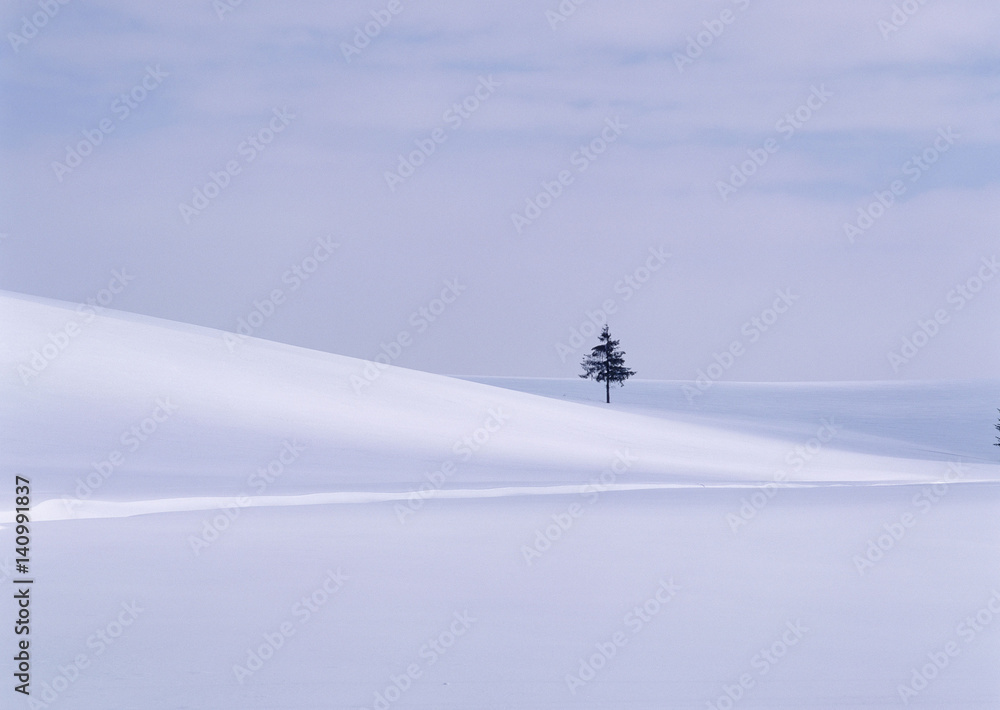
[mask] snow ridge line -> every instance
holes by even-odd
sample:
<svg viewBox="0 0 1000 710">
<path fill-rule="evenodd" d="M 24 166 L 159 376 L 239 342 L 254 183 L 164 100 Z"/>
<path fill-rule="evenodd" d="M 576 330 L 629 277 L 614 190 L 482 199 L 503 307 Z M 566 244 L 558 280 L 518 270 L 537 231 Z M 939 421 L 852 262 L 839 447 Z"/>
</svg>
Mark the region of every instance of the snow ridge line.
<svg viewBox="0 0 1000 710">
<path fill-rule="evenodd" d="M 222 509 L 237 505 L 235 497 L 189 497 L 131 501 L 75 501 L 72 509 L 61 499 L 48 499 L 34 506 L 30 512 L 32 522 L 103 518 L 114 518 L 163 513 Z M 937 481 L 931 479 L 919 481 L 802 481 L 777 483 L 772 481 L 742 482 L 709 482 L 635 483 L 598 485 L 601 492 L 684 489 L 751 489 L 767 487 L 784 488 L 802 488 L 909 486 L 999 484 L 996 480 Z M 415 493 L 411 491 L 335 491 L 295 495 L 277 495 L 249 497 L 249 504 L 241 507 L 273 507 L 336 504 L 362 504 L 409 500 Z M 595 491 L 595 484 L 582 484 L 542 486 L 516 486 L 474 489 L 439 489 L 433 497 L 447 499 L 467 499 L 554 495 L 579 495 Z M 0 511 L 0 523 L 13 523 L 14 510 Z"/>
</svg>

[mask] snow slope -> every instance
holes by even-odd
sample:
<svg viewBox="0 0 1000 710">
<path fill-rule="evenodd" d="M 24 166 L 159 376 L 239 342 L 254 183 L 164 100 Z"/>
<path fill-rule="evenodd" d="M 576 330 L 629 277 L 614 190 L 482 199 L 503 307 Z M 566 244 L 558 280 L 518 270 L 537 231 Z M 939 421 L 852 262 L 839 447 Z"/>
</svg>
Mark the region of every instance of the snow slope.
<svg viewBox="0 0 1000 710">
<path fill-rule="evenodd" d="M 995 668 L 1000 656 L 1000 530 L 993 426 L 999 383 L 716 384 L 689 404 L 680 383 L 633 382 L 607 407 L 594 383 L 561 380 L 457 379 L 400 369 L 250 338 L 233 341 L 217 331 L 109 311 L 92 318 L 68 304 L 0 293 L 0 466 L 9 482 L 15 473 L 31 478 L 34 500 L 33 704 L 4 689 L 14 706 L 84 708 L 515 708 L 898 707 L 902 704 L 973 708 L 1000 707 Z M 0 497 L 0 559 L 5 580 L 13 551 L 10 496 Z M 2 618 L 14 618 L 7 594 Z"/>
<path fill-rule="evenodd" d="M 644 381 L 632 379 L 625 388 L 613 388 L 612 397 L 614 409 L 742 432 L 797 441 L 814 436 L 818 421 L 831 420 L 838 430 L 835 448 L 886 456 L 945 461 L 959 458 L 971 462 L 996 463 L 998 458 L 992 434 L 1000 397 L 1000 384 L 996 381 L 920 381 L 833 383 L 768 383 L 714 382 L 703 391 L 687 382 Z M 469 380 L 570 401 L 604 406 L 604 389 L 588 380 L 565 379 L 477 377 Z"/>
<path fill-rule="evenodd" d="M 918 441 L 961 408 L 962 439 L 936 446 L 975 464 L 975 478 L 996 479 L 994 464 L 986 464 L 989 445 L 974 445 L 972 436 L 988 443 L 989 407 L 966 408 L 976 385 L 965 386 L 950 408 L 906 413 L 913 391 L 875 386 L 870 404 L 893 403 L 882 420 L 851 411 L 864 401 L 865 390 L 834 388 L 835 400 L 828 405 L 814 396 L 815 386 L 731 387 L 715 412 L 678 406 L 678 383 L 646 383 L 621 391 L 633 399 L 607 410 L 395 367 L 380 370 L 369 385 L 354 388 L 351 377 L 364 378 L 366 362 L 250 338 L 229 347 L 221 332 L 111 312 L 88 322 L 70 306 L 7 295 L 2 301 L 2 413 L 11 440 L 2 453 L 4 465 L 47 471 L 47 494 L 62 496 L 81 473 L 117 450 L 128 460 L 128 476 L 116 476 L 106 495 L 134 498 L 149 490 L 208 495 L 232 495 L 256 468 L 274 458 L 293 437 L 303 450 L 294 463 L 295 476 L 282 477 L 285 491 L 408 489 L 427 472 L 452 459 L 456 467 L 448 482 L 468 486 L 584 483 L 626 448 L 636 460 L 629 470 L 629 482 L 724 483 L 770 481 L 796 444 L 805 444 L 830 419 L 838 432 L 822 458 L 799 472 L 803 480 L 830 482 L 940 479 L 940 454 L 919 455 Z M 36 354 L 74 322 L 81 330 L 39 373 L 27 369 Z M 873 438 L 881 450 L 859 457 L 847 444 L 861 437 Z M 127 433 L 153 414 L 165 419 L 145 438 Z M 504 420 L 469 445 L 461 442 L 498 417 Z M 900 427 L 911 437 L 909 448 L 892 445 Z M 157 412 L 158 401 L 177 411 Z M 926 398 L 939 389 L 917 389 Z M 978 415 L 979 431 L 966 420 Z M 551 384 L 541 380 L 539 393 Z"/>
</svg>

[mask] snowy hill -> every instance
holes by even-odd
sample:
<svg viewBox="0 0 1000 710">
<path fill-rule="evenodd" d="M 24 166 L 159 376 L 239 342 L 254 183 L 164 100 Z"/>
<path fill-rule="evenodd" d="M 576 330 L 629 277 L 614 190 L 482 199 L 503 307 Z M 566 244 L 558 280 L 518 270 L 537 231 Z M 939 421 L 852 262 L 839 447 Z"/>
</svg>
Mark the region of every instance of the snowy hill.
<svg viewBox="0 0 1000 710">
<path fill-rule="evenodd" d="M 714 382 L 709 388 L 692 395 L 692 383 L 634 380 L 613 392 L 614 409 L 679 421 L 698 423 L 724 431 L 736 431 L 796 441 L 814 436 L 817 422 L 827 419 L 834 423 L 838 433 L 831 445 L 835 448 L 894 457 L 935 460 L 961 460 L 996 464 L 998 458 L 991 434 L 1000 396 L 1000 384 L 996 381 L 921 381 L 834 383 L 766 383 Z M 592 382 L 576 379 L 470 377 L 469 380 L 570 401 L 603 404 L 602 394 Z"/>
<path fill-rule="evenodd" d="M 631 454 L 630 483 L 722 484 L 770 481 L 798 446 L 825 432 L 824 453 L 799 466 L 795 480 L 827 482 L 940 479 L 940 461 L 954 458 L 975 464 L 976 478 L 996 479 L 989 443 L 991 411 L 1000 394 L 996 384 L 864 385 L 717 385 L 700 401 L 687 405 L 678 383 L 636 382 L 617 393 L 612 407 L 579 406 L 600 388 L 584 381 L 496 381 L 495 387 L 394 367 L 379 368 L 364 361 L 117 312 L 88 317 L 69 306 L 8 295 L 1 300 L 3 411 L 11 441 L 3 452 L 5 465 L 46 472 L 50 495 L 61 496 L 80 473 L 119 450 L 129 467 L 100 497 L 134 497 L 145 492 L 208 495 L 229 495 L 257 468 L 279 454 L 287 441 L 296 440 L 295 474 L 281 477 L 281 490 L 300 493 L 340 490 L 405 490 L 446 461 L 454 462 L 448 483 L 472 487 L 584 483 L 627 448 Z M 561 387 L 578 401 L 565 401 Z M 75 324 L 78 334 L 64 334 Z"/>
<path fill-rule="evenodd" d="M 606 407 L 595 384 L 583 381 L 445 377 L 124 313 L 95 314 L 68 304 L 0 293 L 0 463 L 8 481 L 17 473 L 33 481 L 36 644 L 34 707 L 252 708 L 895 707 L 907 702 L 974 708 L 998 707 L 1000 692 L 992 674 L 1000 655 L 1000 572 L 996 449 L 991 446 L 1000 383 L 717 384 L 689 402 L 682 383 L 631 381 Z M 1 498 L 0 562 L 10 578 L 13 507 Z"/>
</svg>

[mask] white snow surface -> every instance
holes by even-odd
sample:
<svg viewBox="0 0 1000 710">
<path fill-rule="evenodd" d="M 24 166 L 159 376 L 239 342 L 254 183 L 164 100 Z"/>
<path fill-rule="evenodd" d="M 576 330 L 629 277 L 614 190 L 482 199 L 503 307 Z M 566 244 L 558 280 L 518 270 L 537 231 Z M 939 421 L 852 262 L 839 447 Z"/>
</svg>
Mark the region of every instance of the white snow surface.
<svg viewBox="0 0 1000 710">
<path fill-rule="evenodd" d="M 604 405 L 602 386 L 583 380 L 445 377 L 114 311 L 91 317 L 71 304 L 0 292 L 0 464 L 8 491 L 0 495 L 0 581 L 13 588 L 13 476 L 26 476 L 32 486 L 32 694 L 28 700 L 3 687 L 4 707 L 129 708 L 774 708 L 1000 708 L 1000 538 L 998 449 L 992 446 L 1000 382 L 716 383 L 692 396 L 693 383 L 632 380 Z M 9 592 L 0 606 L 4 628 L 11 628 L 16 610 Z M 0 642 L 10 660 L 16 638 L 9 630 Z"/>
</svg>

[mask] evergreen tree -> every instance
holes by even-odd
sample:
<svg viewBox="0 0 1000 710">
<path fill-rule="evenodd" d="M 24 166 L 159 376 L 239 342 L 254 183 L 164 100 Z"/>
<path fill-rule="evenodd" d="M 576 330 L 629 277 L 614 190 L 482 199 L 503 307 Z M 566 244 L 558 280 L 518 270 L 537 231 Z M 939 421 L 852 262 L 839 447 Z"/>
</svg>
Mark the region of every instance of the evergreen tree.
<svg viewBox="0 0 1000 710">
<path fill-rule="evenodd" d="M 593 379 L 599 382 L 604 382 L 606 390 L 606 402 L 610 404 L 610 383 L 615 382 L 623 386 L 625 380 L 634 375 L 634 371 L 624 366 L 624 351 L 618 349 L 619 341 L 610 339 L 609 327 L 605 325 L 602 332 L 599 336 L 601 343 L 593 348 L 590 354 L 585 356 L 581 364 L 584 370 L 580 377 Z"/>
<path fill-rule="evenodd" d="M 1000 436 L 997 437 L 997 442 L 993 445 L 997 446 L 1000 446 Z M 995 427 L 999 432 L 1000 430 L 1000 423 L 999 423 L 995 425 Z M 1000 409 L 998 409 L 998 412 L 1000 412 Z"/>
</svg>

